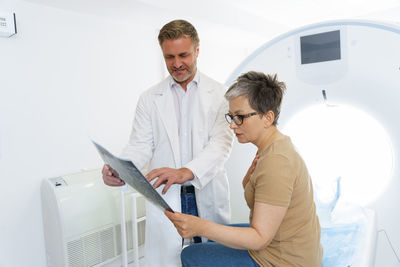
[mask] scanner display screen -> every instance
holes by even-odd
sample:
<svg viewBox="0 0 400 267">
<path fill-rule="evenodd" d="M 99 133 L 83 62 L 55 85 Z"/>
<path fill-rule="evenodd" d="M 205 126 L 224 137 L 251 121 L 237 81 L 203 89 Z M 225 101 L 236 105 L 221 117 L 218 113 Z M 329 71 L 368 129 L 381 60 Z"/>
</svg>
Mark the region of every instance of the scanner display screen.
<svg viewBox="0 0 400 267">
<path fill-rule="evenodd" d="M 340 34 L 340 30 L 336 30 L 334 31 L 326 32 L 317 34 L 309 35 L 300 37 L 301 57 L 301 64 L 306 64 L 322 62 L 336 60 L 341 60 Z"/>
</svg>

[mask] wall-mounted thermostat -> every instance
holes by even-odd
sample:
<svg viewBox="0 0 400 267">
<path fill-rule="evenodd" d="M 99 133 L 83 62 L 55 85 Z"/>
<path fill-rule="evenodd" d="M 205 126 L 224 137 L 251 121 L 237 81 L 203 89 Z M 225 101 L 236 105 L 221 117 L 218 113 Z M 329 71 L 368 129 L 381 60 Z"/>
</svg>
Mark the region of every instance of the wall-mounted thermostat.
<svg viewBox="0 0 400 267">
<path fill-rule="evenodd" d="M 0 13 L 0 37 L 9 37 L 17 33 L 15 13 Z"/>
</svg>

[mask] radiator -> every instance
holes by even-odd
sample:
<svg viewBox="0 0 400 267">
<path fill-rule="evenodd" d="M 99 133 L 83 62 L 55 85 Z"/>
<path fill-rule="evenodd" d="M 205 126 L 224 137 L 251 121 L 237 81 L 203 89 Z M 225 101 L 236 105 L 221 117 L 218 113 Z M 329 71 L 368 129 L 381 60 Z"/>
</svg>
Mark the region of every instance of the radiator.
<svg viewBox="0 0 400 267">
<path fill-rule="evenodd" d="M 47 263 L 49 267 L 69 266 L 73 267 L 100 266 L 113 262 L 121 255 L 122 245 L 121 247 L 120 189 L 104 185 L 101 175 L 101 170 L 97 169 L 43 180 L 41 187 L 42 211 Z M 127 253 L 132 253 L 133 248 L 138 247 L 139 258 L 143 256 L 142 249 L 144 245 L 145 221 L 145 201 L 143 197 L 136 198 L 137 206 L 138 230 L 137 239 L 132 232 L 132 203 L 131 199 L 132 195 L 139 195 L 132 189 L 128 189 L 124 192 L 125 200 Z M 134 244 L 133 239 L 137 240 L 138 244 Z"/>
</svg>

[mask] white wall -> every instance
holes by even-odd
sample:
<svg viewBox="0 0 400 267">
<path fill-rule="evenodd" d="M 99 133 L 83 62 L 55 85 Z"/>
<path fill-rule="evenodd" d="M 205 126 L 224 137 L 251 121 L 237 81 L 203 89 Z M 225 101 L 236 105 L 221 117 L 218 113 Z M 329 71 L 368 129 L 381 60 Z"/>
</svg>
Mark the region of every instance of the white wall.
<svg viewBox="0 0 400 267">
<path fill-rule="evenodd" d="M 98 135 L 114 149 L 119 148 L 126 139 L 131 115 L 140 88 L 148 86 L 160 78 L 162 68 L 155 68 L 151 71 L 144 71 L 139 74 L 131 74 L 140 70 L 140 64 L 159 65 L 156 42 L 136 43 L 134 36 L 127 35 L 128 27 L 117 21 L 103 20 L 99 18 L 28 3 L 20 2 L 13 7 L 18 19 L 18 34 L 10 39 L 0 38 L 1 53 L 0 81 L 1 99 L 1 131 L 0 164 L 2 185 L 0 191 L 2 217 L 0 235 L 0 266 L 46 266 L 45 260 L 39 188 L 41 179 L 79 171 L 84 168 L 99 167 L 99 162 L 89 142 L 89 135 Z M 133 30 L 142 35 L 143 40 L 155 38 L 155 25 L 146 27 L 137 27 Z"/>
<path fill-rule="evenodd" d="M 169 20 L 181 18 L 180 14 L 158 10 L 134 2 L 123 10 L 111 10 L 111 14 L 104 12 L 89 12 L 90 8 L 79 8 L 45 5 L 39 1 L 14 1 L 0 2 L 0 11 L 15 11 L 17 19 L 18 34 L 10 38 L 0 38 L 0 174 L 2 184 L 0 188 L 0 266 L 46 266 L 41 214 L 40 187 L 41 179 L 77 172 L 83 169 L 100 167 L 101 163 L 88 137 L 98 140 L 112 151 L 118 153 L 128 138 L 136 102 L 140 93 L 166 75 L 156 38 L 158 29 Z M 225 26 L 188 17 L 198 29 L 201 40 L 201 50 L 198 68 L 223 83 L 244 57 L 264 42 L 264 38 Z"/>
</svg>

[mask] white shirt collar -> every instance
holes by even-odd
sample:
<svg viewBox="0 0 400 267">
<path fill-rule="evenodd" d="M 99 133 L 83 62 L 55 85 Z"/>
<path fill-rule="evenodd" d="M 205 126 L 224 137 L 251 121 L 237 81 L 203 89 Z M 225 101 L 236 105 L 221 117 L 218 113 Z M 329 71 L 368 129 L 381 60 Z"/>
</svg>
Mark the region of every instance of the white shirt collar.
<svg viewBox="0 0 400 267">
<path fill-rule="evenodd" d="M 193 79 L 189 82 L 188 87 L 190 87 L 190 85 L 194 83 L 196 86 L 196 87 L 198 86 L 200 77 L 199 72 L 200 71 L 196 70 L 196 73 Z M 171 75 L 169 75 L 169 87 L 172 88 L 176 86 L 179 86 L 180 88 L 180 84 L 179 84 L 175 81 Z"/>
</svg>

